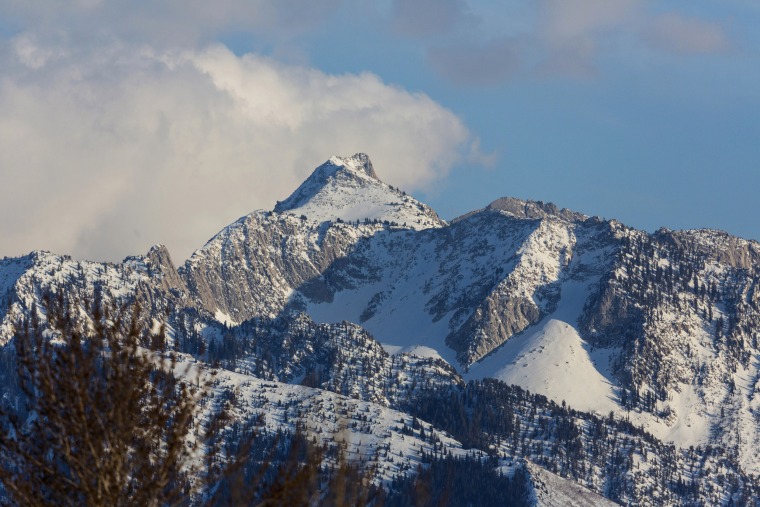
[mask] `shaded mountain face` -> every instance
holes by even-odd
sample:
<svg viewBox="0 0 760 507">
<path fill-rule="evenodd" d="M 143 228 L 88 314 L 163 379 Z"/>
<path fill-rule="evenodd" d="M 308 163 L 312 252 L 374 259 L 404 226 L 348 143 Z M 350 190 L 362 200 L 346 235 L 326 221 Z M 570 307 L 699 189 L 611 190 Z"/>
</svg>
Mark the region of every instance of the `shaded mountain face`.
<svg viewBox="0 0 760 507">
<path fill-rule="evenodd" d="M 728 503 L 730 485 L 713 486 L 713 464 L 723 458 L 740 487 L 754 487 L 746 473 L 760 474 L 760 244 L 711 230 L 646 232 L 544 203 L 505 198 L 446 223 L 429 207 L 381 181 L 366 154 L 328 160 L 272 211 L 254 211 L 221 230 L 177 270 L 164 246 L 117 264 L 82 262 L 44 252 L 0 261 L 0 343 L 9 343 L 15 324 L 34 315 L 44 321 L 43 298 L 58 297 L 79 303 L 81 326 L 87 326 L 86 305 L 97 297 L 119 305 L 139 300 L 145 322 L 164 322 L 177 348 L 201 361 L 253 378 L 290 384 L 286 390 L 317 388 L 391 410 L 416 411 L 424 399 L 454 400 L 467 380 L 497 379 L 545 398 L 503 397 L 498 402 L 523 423 L 490 432 L 494 442 L 472 437 L 485 430 L 479 397 L 493 409 L 495 401 L 476 389 L 463 400 L 461 421 L 473 416 L 474 427 L 449 426 L 436 409 L 414 414 L 447 431 L 462 431 L 451 450 L 473 441 L 498 449 L 503 459 L 526 458 L 620 502 L 637 502 L 646 497 L 651 486 L 678 504 L 689 496 L 663 475 L 656 484 L 634 474 L 649 453 L 671 462 L 697 485 L 696 499 L 710 504 Z M 534 450 L 558 441 L 593 454 L 594 439 L 614 433 L 640 441 L 629 449 L 630 463 L 617 470 L 615 485 L 604 481 L 606 453 L 585 456 L 573 466 L 564 450 L 561 459 Z M 591 438 L 599 414 L 628 422 Z M 553 430 L 567 423 L 581 433 L 564 442 Z M 698 450 L 675 458 L 662 442 Z M 531 411 L 530 404 L 547 403 L 543 417 Z M 530 432 L 531 445 L 524 444 L 526 427 L 540 428 L 547 433 Z M 565 403 L 587 416 L 558 411 Z M 555 484 L 554 476 L 542 475 L 544 484 Z"/>
</svg>

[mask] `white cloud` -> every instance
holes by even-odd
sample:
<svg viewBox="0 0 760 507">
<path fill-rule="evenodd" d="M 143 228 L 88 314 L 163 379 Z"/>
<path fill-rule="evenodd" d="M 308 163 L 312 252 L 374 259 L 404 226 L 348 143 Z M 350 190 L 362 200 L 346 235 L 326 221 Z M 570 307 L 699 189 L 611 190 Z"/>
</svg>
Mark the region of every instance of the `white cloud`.
<svg viewBox="0 0 760 507">
<path fill-rule="evenodd" d="M 543 48 L 544 58 L 537 68 L 543 73 L 573 75 L 592 75 L 596 73 L 599 54 L 605 51 L 625 51 L 624 47 L 631 41 L 657 51 L 673 54 L 700 53 L 716 53 L 726 51 L 732 47 L 728 37 L 720 23 L 714 20 L 702 19 L 679 13 L 659 14 L 653 10 L 652 5 L 640 0 L 541 0 L 538 21 L 534 38 L 537 47 Z"/>
<path fill-rule="evenodd" d="M 708 54 L 721 53 L 729 50 L 731 46 L 729 39 L 722 26 L 698 18 L 685 16 L 677 13 L 668 13 L 659 16 L 653 20 L 643 33 L 645 40 L 655 48 L 674 53 L 693 54 Z"/>
<path fill-rule="evenodd" d="M 91 258 L 116 260 L 128 254 L 144 252 L 152 243 L 166 243 L 178 262 L 227 223 L 255 208 L 270 208 L 276 199 L 283 199 L 320 163 L 330 156 L 365 151 L 371 156 L 382 179 L 412 191 L 433 183 L 472 148 L 471 136 L 458 117 L 426 96 L 384 83 L 374 74 L 329 75 L 309 67 L 286 65 L 254 54 L 238 57 L 219 45 L 200 51 L 161 51 L 125 44 L 92 49 L 51 49 L 27 37 L 0 48 L 0 111 L 0 169 L 3 183 L 0 189 L 2 255 L 14 255 L 40 248 Z"/>
<path fill-rule="evenodd" d="M 418 37 L 422 38 L 433 35 L 448 34 L 464 27 L 476 27 L 480 21 L 471 12 L 467 0 L 393 0 L 391 7 L 391 24 L 398 33 L 411 37 Z"/>
<path fill-rule="evenodd" d="M 539 8 L 539 13 L 536 30 L 533 36 L 536 46 L 544 54 L 537 66 L 539 74 L 582 75 L 590 75 L 595 73 L 595 62 L 602 40 L 609 37 L 611 33 L 622 29 L 640 14 L 641 3 L 637 0 L 540 0 L 537 4 Z"/>
<path fill-rule="evenodd" d="M 620 25 L 629 20 L 641 6 L 641 2 L 637 0 L 539 0 L 542 16 L 540 29 L 544 37 L 556 44 L 563 44 L 570 40 L 587 38 Z"/>
</svg>

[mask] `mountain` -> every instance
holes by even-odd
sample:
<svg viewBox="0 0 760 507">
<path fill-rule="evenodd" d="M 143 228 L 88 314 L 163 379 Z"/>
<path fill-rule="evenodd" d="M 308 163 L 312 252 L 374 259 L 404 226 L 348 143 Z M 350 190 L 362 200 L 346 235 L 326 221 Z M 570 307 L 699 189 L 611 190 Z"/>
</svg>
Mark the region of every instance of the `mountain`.
<svg viewBox="0 0 760 507">
<path fill-rule="evenodd" d="M 348 222 L 359 221 L 374 221 L 387 222 L 407 228 L 418 230 L 446 225 L 431 208 L 419 202 L 405 193 L 382 182 L 375 172 L 371 162 L 366 154 L 360 153 L 348 158 L 333 157 L 315 170 L 307 180 L 289 197 L 275 206 L 274 212 L 304 216 L 313 221 L 322 222 L 340 220 Z"/>
<path fill-rule="evenodd" d="M 228 384 L 254 386 L 239 395 L 247 404 L 236 412 L 241 420 L 264 413 L 270 431 L 294 429 L 298 420 L 321 434 L 341 403 L 362 445 L 351 451 L 367 460 L 382 447 L 385 463 L 377 469 L 377 480 L 403 490 L 422 462 L 435 480 L 434 470 L 458 470 L 446 456 L 473 457 L 494 474 L 482 487 L 500 489 L 499 476 L 525 477 L 533 504 L 566 504 L 579 487 L 578 503 L 605 505 L 609 500 L 632 505 L 752 505 L 760 490 L 760 244 L 713 230 L 643 232 L 614 221 L 591 217 L 547 203 L 505 197 L 446 223 L 429 207 L 381 181 L 366 154 L 330 158 L 273 211 L 255 211 L 224 228 L 177 269 L 163 245 L 118 264 L 83 262 L 45 252 L 0 261 L 0 343 L 9 344 L 16 324 L 32 318 L 45 322 L 44 301 L 53 297 L 76 303 L 73 318 L 87 325 L 87 305 L 97 298 L 118 305 L 139 301 L 144 323 L 166 324 L 168 337 L 188 358 L 221 371 Z M 368 412 L 386 423 L 366 426 Z M 256 392 L 281 393 L 267 402 Z"/>
</svg>

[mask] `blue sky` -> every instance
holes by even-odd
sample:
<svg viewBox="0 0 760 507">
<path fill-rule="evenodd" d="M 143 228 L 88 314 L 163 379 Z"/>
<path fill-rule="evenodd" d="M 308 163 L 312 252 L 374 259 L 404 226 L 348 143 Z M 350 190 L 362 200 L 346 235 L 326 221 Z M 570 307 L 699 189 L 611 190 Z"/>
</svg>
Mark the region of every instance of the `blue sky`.
<svg viewBox="0 0 760 507">
<path fill-rule="evenodd" d="M 101 2 L 97 0 L 28 3 L 4 0 L 0 12 L 0 152 L 0 168 L 9 184 L 0 189 L 0 212 L 18 219 L 2 221 L 0 255 L 16 255 L 38 248 L 109 260 L 144 251 L 153 243 L 166 242 L 179 262 L 227 223 L 255 208 L 268 208 L 291 191 L 317 165 L 333 155 L 367 151 L 384 181 L 408 189 L 449 219 L 506 195 L 551 202 L 588 214 L 618 219 L 639 229 L 716 227 L 747 238 L 760 239 L 755 193 L 760 181 L 760 5 L 747 1 L 540 0 L 504 2 L 482 0 L 272 1 Z M 38 198 L 33 209 L 21 189 L 33 189 Z"/>
</svg>

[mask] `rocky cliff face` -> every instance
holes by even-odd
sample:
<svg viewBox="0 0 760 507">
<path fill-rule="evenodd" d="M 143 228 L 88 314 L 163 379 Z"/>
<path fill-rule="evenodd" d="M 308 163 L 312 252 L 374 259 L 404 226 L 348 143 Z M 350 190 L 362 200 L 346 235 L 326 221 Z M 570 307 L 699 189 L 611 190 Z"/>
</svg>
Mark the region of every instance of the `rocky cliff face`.
<svg viewBox="0 0 760 507">
<path fill-rule="evenodd" d="M 368 225 L 350 226 L 346 224 L 329 222 L 319 223 L 285 213 L 255 212 L 227 227 L 192 256 L 180 269 L 180 273 L 196 303 L 213 314 L 219 311 L 237 323 L 256 316 L 274 317 L 282 311 L 297 289 L 315 301 L 330 301 L 335 288 L 330 286 L 323 275 L 331 266 L 349 257 L 360 241 L 382 229 L 382 225 Z"/>
</svg>

